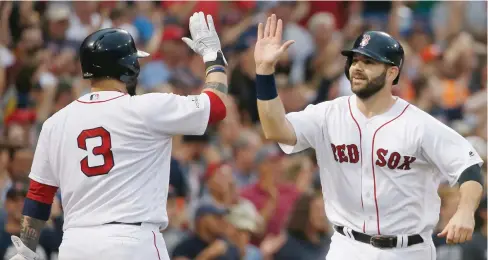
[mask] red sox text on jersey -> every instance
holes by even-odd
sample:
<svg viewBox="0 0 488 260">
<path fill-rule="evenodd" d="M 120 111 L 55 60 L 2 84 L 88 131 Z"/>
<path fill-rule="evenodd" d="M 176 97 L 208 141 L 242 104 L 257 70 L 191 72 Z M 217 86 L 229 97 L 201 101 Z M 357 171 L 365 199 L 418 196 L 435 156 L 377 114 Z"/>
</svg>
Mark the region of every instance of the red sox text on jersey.
<svg viewBox="0 0 488 260">
<path fill-rule="evenodd" d="M 390 170 L 391 169 L 411 170 L 411 165 L 416 159 L 416 157 L 403 155 L 397 152 L 390 152 L 386 149 L 380 148 L 376 150 L 377 159 L 375 163 L 376 166 L 383 167 L 387 166 Z M 331 146 L 335 161 L 341 163 L 358 163 L 360 158 L 358 146 L 355 144 L 345 144 L 339 145 L 331 144 Z"/>
</svg>

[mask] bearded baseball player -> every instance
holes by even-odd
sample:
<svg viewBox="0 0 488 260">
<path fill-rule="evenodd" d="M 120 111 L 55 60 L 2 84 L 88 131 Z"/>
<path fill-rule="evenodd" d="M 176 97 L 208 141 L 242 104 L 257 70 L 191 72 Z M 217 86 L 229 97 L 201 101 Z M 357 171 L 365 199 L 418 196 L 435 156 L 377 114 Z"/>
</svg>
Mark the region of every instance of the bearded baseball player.
<svg viewBox="0 0 488 260">
<path fill-rule="evenodd" d="M 135 95 L 138 74 L 140 69 L 138 59 L 148 57 L 147 53 L 137 50 L 133 39 L 128 32 L 118 29 L 102 29 L 88 36 L 80 46 L 80 57 L 83 77 L 92 81 L 91 93 L 84 95 L 55 114 L 44 123 L 38 142 L 30 175 L 30 188 L 24 205 L 20 238 L 13 235 L 12 240 L 19 252 L 12 260 L 28 260 L 39 259 L 35 252 L 41 230 L 49 217 L 54 195 L 60 189 L 64 213 L 63 240 L 59 250 L 59 260 L 108 260 L 169 259 L 164 240 L 158 230 L 167 226 L 166 202 L 169 182 L 169 172 L 172 135 L 203 135 L 208 125 L 225 119 L 227 91 L 226 61 L 222 53 L 220 42 L 211 16 L 205 17 L 201 11 L 190 18 L 189 25 L 192 39 L 182 38 L 194 51 L 202 56 L 206 66 L 206 82 L 202 94 L 193 96 L 180 96 L 172 94 L 158 93 Z"/>
<path fill-rule="evenodd" d="M 282 102 L 277 95 L 273 75 L 276 63 L 293 41 L 282 44 L 282 22 L 272 15 L 264 27 L 260 23 L 255 51 L 258 108 L 262 126 L 267 139 L 278 142 L 283 151 L 289 155 L 311 147 L 316 150 L 327 217 L 334 225 L 335 230 L 327 260 L 349 259 L 416 260 L 437 259 L 432 239 L 433 230 L 438 221 L 440 202 L 437 192 L 440 182 L 447 181 L 452 185 L 460 184 L 460 201 L 457 211 L 443 231 L 437 236 L 446 237 L 448 243 L 462 243 L 471 239 L 474 226 L 474 214 L 482 194 L 481 173 L 482 160 L 467 140 L 423 111 L 400 98 L 392 95 L 392 87 L 398 82 L 404 59 L 404 52 L 400 43 L 385 32 L 374 31 L 364 32 L 355 42 L 353 48 L 342 52 L 347 59 L 344 73 L 350 81 L 353 95 L 309 106 L 302 111 L 285 114 Z"/>
</svg>

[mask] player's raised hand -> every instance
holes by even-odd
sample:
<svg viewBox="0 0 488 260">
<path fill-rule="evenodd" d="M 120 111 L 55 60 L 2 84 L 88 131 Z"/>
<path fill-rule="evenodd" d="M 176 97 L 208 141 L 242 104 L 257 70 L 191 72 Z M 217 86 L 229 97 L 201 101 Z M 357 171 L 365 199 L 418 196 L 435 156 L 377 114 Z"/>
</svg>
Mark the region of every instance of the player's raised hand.
<svg viewBox="0 0 488 260">
<path fill-rule="evenodd" d="M 207 20 L 205 20 L 205 16 L 203 12 L 196 12 L 189 18 L 189 28 L 191 35 L 191 39 L 183 36 L 182 40 L 194 51 L 199 54 L 203 57 L 204 62 L 215 61 L 217 58 L 217 53 L 219 52 L 223 54 L 221 50 L 221 45 L 219 37 L 216 31 L 212 16 L 207 14 Z M 227 62 L 224 56 L 224 61 L 227 65 Z"/>
<path fill-rule="evenodd" d="M 289 47 L 295 41 L 290 40 L 282 44 L 283 27 L 283 23 L 281 19 L 277 20 L 276 14 L 274 14 L 267 18 L 266 26 L 259 22 L 258 29 L 257 41 L 255 47 L 254 55 L 256 66 L 256 74 L 270 74 L 274 73 L 274 68 L 281 56 Z"/>
<path fill-rule="evenodd" d="M 442 232 L 437 235 L 440 237 L 446 237 L 447 244 L 452 244 L 463 243 L 471 240 L 474 229 L 475 224 L 474 215 L 472 212 L 462 210 L 458 210 L 450 220 Z"/>
</svg>

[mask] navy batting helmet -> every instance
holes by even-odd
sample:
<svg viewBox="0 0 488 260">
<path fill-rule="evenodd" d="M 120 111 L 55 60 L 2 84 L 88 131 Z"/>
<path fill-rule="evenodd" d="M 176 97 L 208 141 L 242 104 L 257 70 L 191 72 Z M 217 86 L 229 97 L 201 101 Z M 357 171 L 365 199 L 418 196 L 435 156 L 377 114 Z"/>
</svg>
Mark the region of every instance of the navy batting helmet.
<svg viewBox="0 0 488 260">
<path fill-rule="evenodd" d="M 399 42 L 387 33 L 379 31 L 367 31 L 358 37 L 354 43 L 353 48 L 349 50 L 344 50 L 340 53 L 347 57 L 345 72 L 347 78 L 349 79 L 349 69 L 352 63 L 352 57 L 354 53 L 358 53 L 380 62 L 399 67 L 399 72 L 397 78 L 393 82 L 393 84 L 397 84 L 399 79 L 404 60 L 404 52 L 403 48 Z"/>
<path fill-rule="evenodd" d="M 80 60 L 84 79 L 94 79 L 111 78 L 119 80 L 126 84 L 127 90 L 130 95 L 135 95 L 135 89 L 137 84 L 137 80 L 140 70 L 138 59 L 149 56 L 149 54 L 145 52 L 137 50 L 135 43 L 132 37 L 127 31 L 120 29 L 101 29 L 87 36 L 81 45 L 80 50 Z"/>
</svg>

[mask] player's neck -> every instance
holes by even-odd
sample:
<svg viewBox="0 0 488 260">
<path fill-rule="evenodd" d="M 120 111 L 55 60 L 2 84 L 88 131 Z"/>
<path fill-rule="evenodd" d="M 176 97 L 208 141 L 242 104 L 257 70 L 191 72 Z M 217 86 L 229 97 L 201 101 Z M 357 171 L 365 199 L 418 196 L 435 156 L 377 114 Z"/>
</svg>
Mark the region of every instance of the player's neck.
<svg viewBox="0 0 488 260">
<path fill-rule="evenodd" d="M 96 80 L 92 81 L 91 86 L 92 84 L 91 91 L 91 92 L 108 91 L 115 91 L 124 93 L 128 93 L 124 84 L 116 80 L 110 79 L 105 79 L 103 80 Z"/>
<path fill-rule="evenodd" d="M 361 99 L 357 96 L 357 104 L 358 109 L 362 112 L 365 117 L 370 118 L 374 116 L 379 115 L 388 111 L 394 104 L 396 100 L 385 88 L 384 89 L 367 99 Z"/>
</svg>

